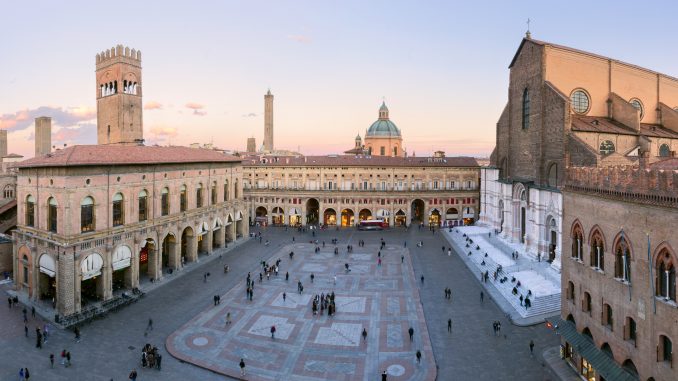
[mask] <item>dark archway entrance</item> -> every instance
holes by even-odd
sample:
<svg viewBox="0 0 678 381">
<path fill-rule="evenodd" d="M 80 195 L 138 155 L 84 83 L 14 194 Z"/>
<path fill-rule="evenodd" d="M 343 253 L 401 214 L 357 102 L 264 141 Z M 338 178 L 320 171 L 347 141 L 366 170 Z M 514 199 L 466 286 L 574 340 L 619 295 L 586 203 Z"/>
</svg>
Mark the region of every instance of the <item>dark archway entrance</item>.
<svg viewBox="0 0 678 381">
<path fill-rule="evenodd" d="M 192 227 L 187 227 L 182 231 L 181 242 L 181 260 L 182 264 L 191 261 L 195 261 L 194 252 L 194 233 Z"/>
<path fill-rule="evenodd" d="M 420 222 L 424 221 L 424 214 L 425 204 L 423 200 L 419 199 L 416 199 L 412 201 L 411 208 L 411 221 L 414 222 Z"/>
<path fill-rule="evenodd" d="M 325 210 L 324 215 L 323 221 L 324 225 L 328 225 L 333 226 L 337 224 L 336 216 L 336 212 L 333 208 L 329 208 Z"/>
<path fill-rule="evenodd" d="M 343 209 L 341 213 L 341 226 L 343 227 L 347 227 L 352 226 L 355 224 L 354 219 L 354 212 L 350 209 Z"/>
<path fill-rule="evenodd" d="M 359 211 L 359 221 L 371 220 L 372 218 L 372 212 L 368 209 L 363 209 Z"/>
<path fill-rule="evenodd" d="M 317 225 L 319 221 L 319 200 L 312 198 L 306 201 L 306 224 L 311 225 Z"/>
</svg>

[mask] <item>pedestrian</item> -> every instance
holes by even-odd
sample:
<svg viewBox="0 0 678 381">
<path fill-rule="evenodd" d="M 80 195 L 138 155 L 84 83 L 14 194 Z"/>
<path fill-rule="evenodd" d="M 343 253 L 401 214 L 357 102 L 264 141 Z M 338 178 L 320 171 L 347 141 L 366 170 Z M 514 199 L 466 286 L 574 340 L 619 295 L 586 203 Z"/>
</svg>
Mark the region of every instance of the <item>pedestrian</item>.
<svg viewBox="0 0 678 381">
<path fill-rule="evenodd" d="M 288 281 L 289 279 L 289 272 L 286 272 L 285 280 Z"/>
<path fill-rule="evenodd" d="M 275 338 L 274 334 L 275 336 L 276 329 L 274 325 L 272 326 L 271 326 L 270 330 L 272 339 L 276 339 Z"/>
<path fill-rule="evenodd" d="M 401 255 L 401 263 L 404 263 L 404 255 Z"/>
<path fill-rule="evenodd" d="M 336 275 L 334 275 L 334 284 L 336 287 L 336 283 L 337 279 Z"/>
<path fill-rule="evenodd" d="M 24 381 L 25 379 L 25 373 L 24 368 L 21 368 L 19 372 L 19 379 L 20 381 Z"/>
<path fill-rule="evenodd" d="M 64 349 L 63 349 L 60 355 L 61 357 L 61 365 L 63 365 L 65 366 L 65 364 L 66 350 Z"/>
<path fill-rule="evenodd" d="M 161 370 L 161 365 L 162 357 L 160 353 L 156 354 L 155 360 L 156 364 L 156 368 L 157 370 Z"/>
<path fill-rule="evenodd" d="M 413 341 L 413 337 L 414 331 L 413 327 L 410 327 L 408 331 L 410 340 L 411 342 Z"/>
<path fill-rule="evenodd" d="M 26 324 L 25 325 L 24 329 L 25 335 L 25 337 L 28 337 L 28 328 Z"/>
<path fill-rule="evenodd" d="M 448 329 L 448 333 L 451 333 L 452 327 L 452 319 L 450 319 L 452 318 L 448 319 L 448 323 L 447 325 Z"/>
<path fill-rule="evenodd" d="M 26 323 L 28 319 L 27 318 L 27 311 L 25 307 L 24 307 L 22 311 L 23 315 L 24 323 Z"/>
<path fill-rule="evenodd" d="M 245 376 L 245 364 L 244 359 L 241 358 L 239 365 L 241 370 L 241 376 Z"/>
<path fill-rule="evenodd" d="M 365 329 L 364 327 L 362 333 L 363 341 L 366 341 L 367 335 L 366 327 Z"/>
<path fill-rule="evenodd" d="M 53 368 L 54 368 L 54 355 L 52 352 L 49 356 L 50 363 L 50 367 Z"/>
<path fill-rule="evenodd" d="M 531 355 L 533 355 L 533 349 L 535 344 L 534 344 L 533 340 L 530 340 L 529 345 Z"/>
<path fill-rule="evenodd" d="M 207 273 L 204 273 L 203 275 L 204 283 L 208 282 L 207 281 Z"/>
<path fill-rule="evenodd" d="M 424 282 L 424 275 L 422 274 L 420 278 L 422 285 Z"/>
<path fill-rule="evenodd" d="M 34 306 L 32 306 L 31 309 L 31 314 L 32 318 L 35 318 L 36 311 Z"/>
<path fill-rule="evenodd" d="M 70 351 L 66 351 L 66 367 L 70 367 L 71 363 L 71 356 Z"/>
<path fill-rule="evenodd" d="M 284 291 L 282 297 L 283 295 L 283 300 L 285 303 L 286 299 L 286 294 Z"/>
<path fill-rule="evenodd" d="M 312 284 L 314 280 L 314 276 L 315 277 L 313 273 L 310 275 L 311 282 Z"/>
<path fill-rule="evenodd" d="M 379 259 L 378 257 L 378 266 L 381 266 L 381 262 L 382 262 L 380 257 Z"/>
<path fill-rule="evenodd" d="M 129 375 L 129 377 L 128 378 L 133 381 L 136 381 L 137 377 L 137 373 L 136 369 L 133 369 Z"/>
<path fill-rule="evenodd" d="M 422 355 L 420 350 L 417 350 L 416 355 L 417 363 L 420 364 Z"/>
<path fill-rule="evenodd" d="M 387 381 L 387 372 L 388 371 L 384 370 L 381 377 L 381 381 Z"/>
<path fill-rule="evenodd" d="M 450 255 L 451 257 L 451 249 L 448 249 L 448 253 L 447 251 L 449 257 Z"/>
<path fill-rule="evenodd" d="M 24 376 L 26 381 L 29 381 L 30 377 L 30 373 L 28 368 L 25 368 L 25 376 Z"/>
<path fill-rule="evenodd" d="M 480 298 L 481 304 L 484 300 L 484 292 L 482 291 L 480 291 Z"/>
<path fill-rule="evenodd" d="M 229 325 L 231 324 L 231 314 L 232 313 L 228 312 L 226 318 L 226 324 Z"/>
</svg>

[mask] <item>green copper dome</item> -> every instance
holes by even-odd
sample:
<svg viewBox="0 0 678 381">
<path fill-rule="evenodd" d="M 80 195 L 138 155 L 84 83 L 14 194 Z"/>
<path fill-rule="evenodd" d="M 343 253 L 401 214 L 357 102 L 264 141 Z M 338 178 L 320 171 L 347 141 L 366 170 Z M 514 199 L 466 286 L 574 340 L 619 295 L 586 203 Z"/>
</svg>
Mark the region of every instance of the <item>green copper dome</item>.
<svg viewBox="0 0 678 381">
<path fill-rule="evenodd" d="M 389 119 L 389 111 L 384 101 L 379 110 L 379 119 L 372 124 L 367 131 L 366 137 L 400 137 L 401 135 L 400 131 L 396 125 Z"/>
</svg>

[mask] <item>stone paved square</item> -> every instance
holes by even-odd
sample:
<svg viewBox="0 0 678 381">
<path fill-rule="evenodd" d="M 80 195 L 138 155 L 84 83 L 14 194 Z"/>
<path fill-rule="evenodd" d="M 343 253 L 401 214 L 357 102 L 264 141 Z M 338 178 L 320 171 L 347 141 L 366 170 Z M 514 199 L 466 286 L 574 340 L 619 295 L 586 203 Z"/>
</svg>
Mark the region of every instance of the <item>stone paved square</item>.
<svg viewBox="0 0 678 381">
<path fill-rule="evenodd" d="M 331 327 L 321 327 L 315 340 L 316 344 L 336 345 L 343 346 L 358 346 L 360 343 L 360 336 L 363 327 L 361 324 L 341 323 L 332 323 Z"/>
<path fill-rule="evenodd" d="M 364 297 L 337 296 L 335 300 L 338 310 L 339 308 L 342 312 L 351 313 L 365 313 L 366 298 Z"/>
<path fill-rule="evenodd" d="M 267 315 L 263 315 L 254 323 L 248 331 L 251 334 L 270 337 L 270 330 L 272 326 L 276 327 L 275 337 L 281 339 L 286 340 L 294 328 L 294 324 L 289 324 L 287 318 L 273 316 Z"/>
</svg>

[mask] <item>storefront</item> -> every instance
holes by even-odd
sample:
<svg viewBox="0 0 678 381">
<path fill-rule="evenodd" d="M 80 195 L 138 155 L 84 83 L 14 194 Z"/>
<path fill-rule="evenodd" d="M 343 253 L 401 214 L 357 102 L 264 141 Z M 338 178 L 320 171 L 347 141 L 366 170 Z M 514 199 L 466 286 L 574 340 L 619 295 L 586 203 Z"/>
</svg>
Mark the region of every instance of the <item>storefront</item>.
<svg viewBox="0 0 678 381">
<path fill-rule="evenodd" d="M 323 221 L 324 225 L 331 226 L 335 226 L 337 223 L 336 212 L 334 209 L 330 208 L 326 209 L 323 215 L 324 216 Z"/>
<path fill-rule="evenodd" d="M 446 212 L 445 219 L 445 226 L 451 227 L 458 226 L 461 224 L 459 213 L 457 208 L 448 208 Z"/>
<path fill-rule="evenodd" d="M 466 225 L 472 225 L 475 221 L 475 211 L 473 207 L 464 207 L 463 210 L 463 224 Z"/>
<path fill-rule="evenodd" d="M 398 210 L 395 215 L 395 226 L 406 226 L 407 220 L 406 222 L 407 218 L 405 212 L 401 210 Z"/>
<path fill-rule="evenodd" d="M 113 272 L 112 287 L 114 291 L 131 287 L 131 249 L 127 246 L 123 245 L 116 248 L 113 254 L 112 261 L 112 268 Z M 147 250 L 144 253 L 144 257 L 145 263 L 148 263 L 148 255 Z"/>
<path fill-rule="evenodd" d="M 302 224 L 300 223 L 302 223 L 300 210 L 296 208 L 290 208 L 289 213 L 289 225 L 292 226 L 297 226 Z"/>
<path fill-rule="evenodd" d="M 39 279 L 38 286 L 39 284 L 38 294 L 40 300 L 52 300 L 56 301 L 56 263 L 53 257 L 48 254 L 41 254 L 39 261 Z"/>
<path fill-rule="evenodd" d="M 383 220 L 384 224 L 384 226 L 390 226 L 390 212 L 387 210 L 383 209 L 379 209 L 376 213 L 376 218 L 379 219 Z"/>
<path fill-rule="evenodd" d="M 439 210 L 435 208 L 434 208 L 429 211 L 429 226 L 440 226 L 441 222 L 441 215 Z"/>
<path fill-rule="evenodd" d="M 274 207 L 271 214 L 272 218 L 272 224 L 275 225 L 283 225 L 285 222 L 285 217 L 283 209 L 279 207 Z"/>
<path fill-rule="evenodd" d="M 103 259 L 99 253 L 92 253 L 82 260 L 80 268 L 81 268 L 81 304 L 84 305 L 90 302 L 98 301 L 103 298 L 104 288 L 102 282 L 101 272 L 103 265 Z"/>
</svg>

